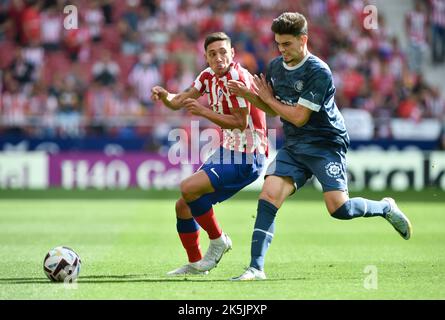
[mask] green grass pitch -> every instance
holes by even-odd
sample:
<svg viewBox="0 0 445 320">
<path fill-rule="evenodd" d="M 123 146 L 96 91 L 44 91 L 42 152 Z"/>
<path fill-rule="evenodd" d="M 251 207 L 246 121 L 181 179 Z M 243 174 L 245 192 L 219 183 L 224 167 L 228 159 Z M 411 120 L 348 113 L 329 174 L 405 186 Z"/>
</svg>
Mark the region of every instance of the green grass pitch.
<svg viewBox="0 0 445 320">
<path fill-rule="evenodd" d="M 403 240 L 383 218 L 367 218 L 344 221 L 330 219 L 318 192 L 310 190 L 287 201 L 278 214 L 275 237 L 267 256 L 266 269 L 268 280 L 260 282 L 229 282 L 229 278 L 240 274 L 249 262 L 251 234 L 256 210 L 256 193 L 248 197 L 236 197 L 216 206 L 215 211 L 223 228 L 233 239 L 233 250 L 225 255 L 216 269 L 212 270 L 209 275 L 184 278 L 170 278 L 165 276 L 166 272 L 185 263 L 187 259 L 176 232 L 174 212 L 174 198 L 167 196 L 148 196 L 141 191 L 138 197 L 123 196 L 116 200 L 115 194 L 126 195 L 125 191 L 116 192 L 107 197 L 90 193 L 90 199 L 70 197 L 77 192 L 65 192 L 63 198 L 55 190 L 25 196 L 23 192 L 9 193 L 0 190 L 0 299 L 184 299 L 188 300 L 213 299 L 439 299 L 445 299 L 445 202 L 442 191 L 423 198 L 435 197 L 435 201 L 425 201 L 418 192 L 402 197 L 398 204 L 410 218 L 414 228 L 413 238 L 408 241 Z M 82 267 L 78 283 L 73 286 L 50 283 L 42 271 L 43 258 L 49 249 L 59 245 L 65 245 L 73 248 L 82 257 Z M 373 288 L 369 287 L 368 267 L 376 271 Z M 202 248 L 205 253 L 208 243 L 205 232 L 201 230 Z"/>
</svg>

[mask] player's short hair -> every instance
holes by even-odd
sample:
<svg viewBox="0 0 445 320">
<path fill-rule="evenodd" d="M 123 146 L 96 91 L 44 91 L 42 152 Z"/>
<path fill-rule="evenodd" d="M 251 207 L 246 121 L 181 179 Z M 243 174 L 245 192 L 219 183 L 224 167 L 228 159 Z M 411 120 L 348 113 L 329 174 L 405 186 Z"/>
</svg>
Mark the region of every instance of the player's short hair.
<svg viewBox="0 0 445 320">
<path fill-rule="evenodd" d="M 212 43 L 218 41 L 227 41 L 230 47 L 231 45 L 231 40 L 229 36 L 226 33 L 222 32 L 216 32 L 208 35 L 205 40 L 204 45 L 205 50 L 207 50 L 207 47 Z"/>
<path fill-rule="evenodd" d="M 308 35 L 308 30 L 307 21 L 304 15 L 297 12 L 285 12 L 278 17 L 274 19 L 272 24 L 271 29 L 274 33 L 282 35 L 284 34 L 288 34 L 296 36 L 303 35 Z"/>
</svg>

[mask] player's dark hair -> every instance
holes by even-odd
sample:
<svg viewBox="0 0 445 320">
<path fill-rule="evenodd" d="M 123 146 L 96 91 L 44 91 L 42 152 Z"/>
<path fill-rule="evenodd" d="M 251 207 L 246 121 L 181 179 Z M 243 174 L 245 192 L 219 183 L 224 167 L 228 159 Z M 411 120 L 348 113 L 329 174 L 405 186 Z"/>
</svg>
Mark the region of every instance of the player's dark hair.
<svg viewBox="0 0 445 320">
<path fill-rule="evenodd" d="M 205 40 L 204 45 L 205 50 L 207 50 L 208 45 L 209 45 L 214 42 L 219 41 L 227 41 L 230 46 L 231 46 L 231 40 L 229 36 L 226 33 L 222 32 L 216 32 L 208 35 Z"/>
<path fill-rule="evenodd" d="M 304 15 L 297 12 L 285 12 L 275 19 L 274 19 L 272 24 L 271 29 L 275 34 L 279 34 L 281 35 L 288 34 L 296 36 L 303 35 L 308 35 L 308 30 L 307 21 Z"/>
</svg>

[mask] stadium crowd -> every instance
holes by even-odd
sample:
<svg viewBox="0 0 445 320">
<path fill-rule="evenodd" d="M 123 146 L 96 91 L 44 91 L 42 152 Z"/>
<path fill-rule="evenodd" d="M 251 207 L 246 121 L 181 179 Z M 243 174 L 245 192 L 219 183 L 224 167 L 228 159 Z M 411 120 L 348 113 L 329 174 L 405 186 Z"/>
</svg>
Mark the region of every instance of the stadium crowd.
<svg viewBox="0 0 445 320">
<path fill-rule="evenodd" d="M 387 28 L 384 13 L 378 12 L 378 29 L 365 30 L 363 21 L 368 15 L 363 11 L 366 1 L 356 0 L 254 0 L 250 1 L 228 0 L 224 1 L 212 0 L 85 0 L 68 2 L 61 0 L 0 0 L 0 133 L 12 132 L 41 137 L 78 137 L 101 134 L 114 135 L 142 135 L 161 134 L 170 127 L 185 125 L 190 120 L 185 112 L 174 113 L 151 102 L 149 92 L 152 85 L 161 84 L 173 92 L 187 88 L 205 65 L 203 40 L 209 32 L 223 30 L 231 36 L 236 53 L 235 59 L 253 73 L 264 73 L 268 62 L 278 54 L 270 28 L 272 19 L 284 11 L 299 11 L 307 16 L 309 23 L 309 50 L 328 62 L 333 72 L 337 91 L 337 105 L 342 109 L 360 109 L 373 117 L 375 138 L 392 138 L 390 122 L 394 118 L 414 119 L 435 118 L 445 121 L 445 100 L 439 88 L 424 80 L 424 62 L 430 59 L 424 52 L 431 52 L 433 62 L 440 66 L 445 60 L 445 0 L 413 1 L 413 8 L 406 18 L 407 48 L 402 48 L 400 40 Z M 75 4 L 78 15 L 78 29 L 64 29 L 64 21 L 72 11 L 63 12 L 67 4 Z M 277 119 L 269 119 L 270 126 L 275 127 Z"/>
</svg>

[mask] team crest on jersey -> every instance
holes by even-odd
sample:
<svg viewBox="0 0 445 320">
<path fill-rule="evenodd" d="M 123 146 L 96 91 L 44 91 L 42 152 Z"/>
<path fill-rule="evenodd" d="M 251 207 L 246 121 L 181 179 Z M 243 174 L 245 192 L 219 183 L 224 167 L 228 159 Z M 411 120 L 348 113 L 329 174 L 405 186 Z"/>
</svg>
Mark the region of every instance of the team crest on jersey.
<svg viewBox="0 0 445 320">
<path fill-rule="evenodd" d="M 301 80 L 297 80 L 294 84 L 294 88 L 297 92 L 301 92 L 303 90 L 304 82 Z"/>
<path fill-rule="evenodd" d="M 342 172 L 342 166 L 340 163 L 336 162 L 329 162 L 325 167 L 327 175 L 333 178 L 338 178 L 341 176 Z"/>
<path fill-rule="evenodd" d="M 220 88 L 219 87 L 218 94 L 218 98 L 221 98 L 222 94 L 223 94 L 223 90 Z"/>
</svg>

